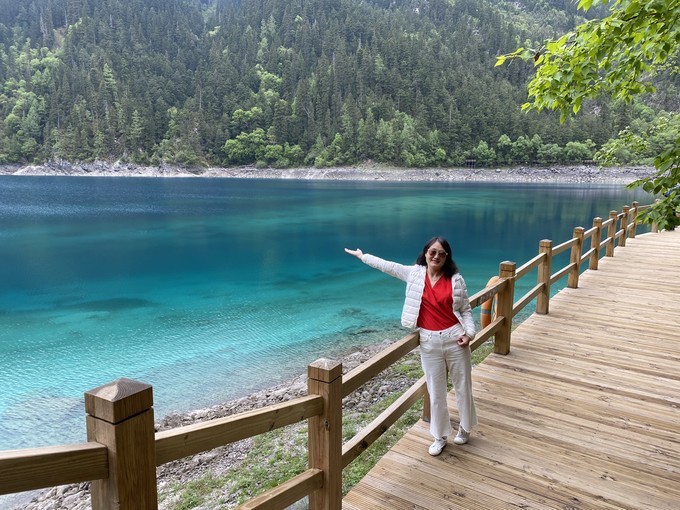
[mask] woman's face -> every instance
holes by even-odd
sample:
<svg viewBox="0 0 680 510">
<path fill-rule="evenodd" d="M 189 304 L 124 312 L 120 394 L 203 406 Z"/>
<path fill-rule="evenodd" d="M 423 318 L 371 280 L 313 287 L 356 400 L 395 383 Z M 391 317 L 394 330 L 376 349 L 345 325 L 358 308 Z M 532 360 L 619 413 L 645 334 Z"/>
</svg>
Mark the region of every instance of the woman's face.
<svg viewBox="0 0 680 510">
<path fill-rule="evenodd" d="M 447 258 L 447 253 L 444 249 L 442 245 L 436 240 L 426 251 L 425 256 L 428 268 L 436 272 L 440 272 Z"/>
</svg>

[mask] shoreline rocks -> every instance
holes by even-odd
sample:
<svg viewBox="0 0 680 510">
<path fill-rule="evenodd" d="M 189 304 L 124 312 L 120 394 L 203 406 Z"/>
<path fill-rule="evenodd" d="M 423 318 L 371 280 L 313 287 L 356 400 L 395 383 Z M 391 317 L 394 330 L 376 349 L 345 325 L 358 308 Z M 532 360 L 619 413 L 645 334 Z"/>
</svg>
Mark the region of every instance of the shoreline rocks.
<svg viewBox="0 0 680 510">
<path fill-rule="evenodd" d="M 118 162 L 111 163 L 105 162 L 83 163 L 50 162 L 40 166 L 0 166 L 0 175 L 49 176 L 142 177 L 188 178 L 296 179 L 303 180 L 335 180 L 417 182 L 422 181 L 475 182 L 525 182 L 627 184 L 633 181 L 654 174 L 654 168 L 641 166 L 604 168 L 596 166 L 521 166 L 491 169 L 469 168 L 399 168 L 370 163 L 347 167 L 275 169 L 250 166 L 227 168 L 189 168 L 169 165 L 155 166 L 143 166 Z"/>
</svg>

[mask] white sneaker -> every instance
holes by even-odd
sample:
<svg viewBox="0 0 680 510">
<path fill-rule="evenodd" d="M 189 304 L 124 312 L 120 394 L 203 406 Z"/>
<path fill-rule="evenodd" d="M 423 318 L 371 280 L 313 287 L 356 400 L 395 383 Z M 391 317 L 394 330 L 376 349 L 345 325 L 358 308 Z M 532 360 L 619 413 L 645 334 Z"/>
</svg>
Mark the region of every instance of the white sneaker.
<svg viewBox="0 0 680 510">
<path fill-rule="evenodd" d="M 439 455 L 447 444 L 446 436 L 441 438 L 436 438 L 428 450 L 430 455 L 435 456 Z"/>
<path fill-rule="evenodd" d="M 454 439 L 454 443 L 460 445 L 467 443 L 469 439 L 470 433 L 466 431 L 460 426 L 458 430 L 457 434 Z"/>
</svg>

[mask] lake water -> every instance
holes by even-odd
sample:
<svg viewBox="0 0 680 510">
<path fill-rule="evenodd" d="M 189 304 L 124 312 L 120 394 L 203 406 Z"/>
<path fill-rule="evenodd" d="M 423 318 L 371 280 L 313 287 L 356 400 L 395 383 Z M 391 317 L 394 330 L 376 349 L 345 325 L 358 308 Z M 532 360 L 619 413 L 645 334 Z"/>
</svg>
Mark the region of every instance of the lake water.
<svg viewBox="0 0 680 510">
<path fill-rule="evenodd" d="M 569 238 L 575 225 L 591 226 L 592 218 L 637 200 L 646 204 L 648 197 L 616 185 L 448 183 L 403 183 L 324 181 L 39 177 L 1 176 L 0 195 L 0 450 L 85 441 L 83 392 L 124 376 L 154 385 L 155 416 L 204 407 L 244 395 L 305 372 L 307 364 L 321 357 L 332 357 L 355 346 L 399 338 L 406 333 L 398 327 L 404 284 L 374 271 L 342 251 L 344 247 L 356 248 L 404 263 L 412 263 L 427 239 L 434 235 L 447 236 L 471 294 L 482 288 L 504 259 L 522 263 L 536 255 L 539 240 L 550 237 L 556 244 Z"/>
</svg>

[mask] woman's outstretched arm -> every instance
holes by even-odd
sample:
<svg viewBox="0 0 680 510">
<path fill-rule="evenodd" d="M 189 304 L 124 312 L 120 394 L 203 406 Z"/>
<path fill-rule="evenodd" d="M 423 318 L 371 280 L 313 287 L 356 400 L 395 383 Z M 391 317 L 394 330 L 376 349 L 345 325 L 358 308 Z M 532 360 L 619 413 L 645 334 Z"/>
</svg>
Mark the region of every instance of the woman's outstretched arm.
<svg viewBox="0 0 680 510">
<path fill-rule="evenodd" d="M 406 281 L 414 266 L 408 266 L 385 260 L 369 254 L 365 254 L 360 248 L 353 250 L 345 248 L 345 252 L 356 257 L 364 263 L 371 267 L 372 267 L 401 280 Z"/>
</svg>

